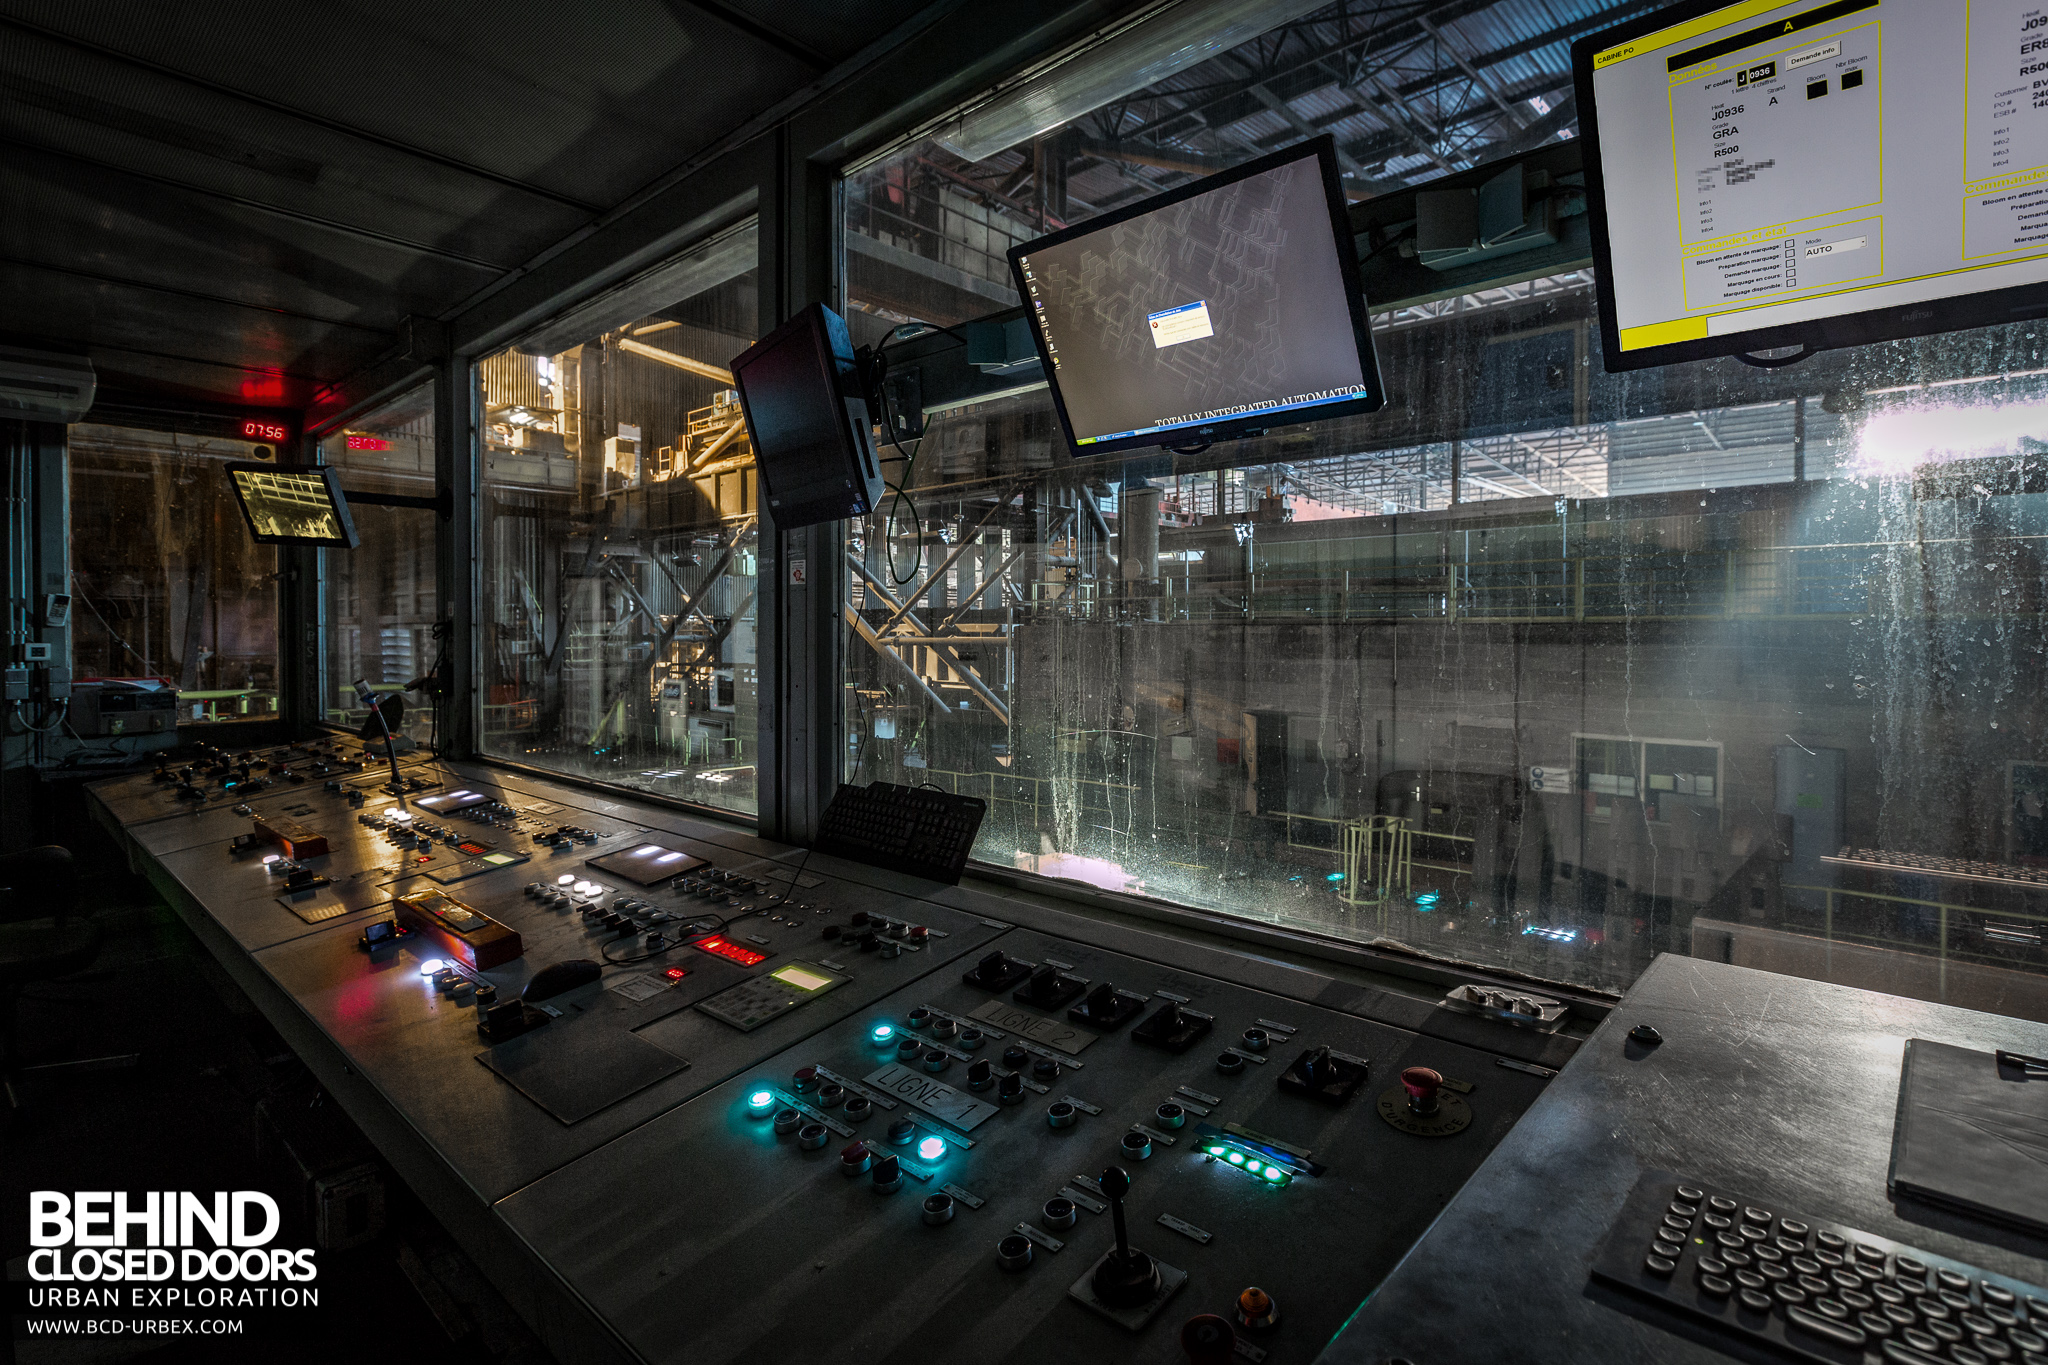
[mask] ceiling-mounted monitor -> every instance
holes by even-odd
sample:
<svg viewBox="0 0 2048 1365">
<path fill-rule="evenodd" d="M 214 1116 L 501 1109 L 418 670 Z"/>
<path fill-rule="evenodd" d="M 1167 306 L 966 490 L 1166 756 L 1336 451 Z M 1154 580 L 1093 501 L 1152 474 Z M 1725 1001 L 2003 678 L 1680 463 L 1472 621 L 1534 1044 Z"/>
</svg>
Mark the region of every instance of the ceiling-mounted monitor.
<svg viewBox="0 0 2048 1365">
<path fill-rule="evenodd" d="M 1035 340 L 1064 429 L 1078 456 L 1140 447 L 1192 445 L 1239 437 L 1267 428 L 1377 410 L 1384 400 L 1333 141 L 1325 135 L 1009 250 L 1012 272 L 1033 318 Z"/>
<path fill-rule="evenodd" d="M 755 453 L 762 497 L 778 528 L 788 530 L 871 512 L 882 490 L 881 473 L 870 433 L 871 419 L 865 384 L 843 318 L 816 303 L 806 306 L 732 361 L 731 369 Z"/>
<path fill-rule="evenodd" d="M 251 462 L 227 462 L 225 470 L 253 539 L 259 544 L 306 545 L 353 550 L 360 542 L 335 470 L 326 466 L 280 466 Z"/>
<path fill-rule="evenodd" d="M 1675 5 L 1580 39 L 1573 49 L 1606 366 L 1613 371 L 1796 346 L 1817 350 L 2025 319 L 2048 313 L 2048 10 L 2014 0 L 1749 0 Z"/>
</svg>

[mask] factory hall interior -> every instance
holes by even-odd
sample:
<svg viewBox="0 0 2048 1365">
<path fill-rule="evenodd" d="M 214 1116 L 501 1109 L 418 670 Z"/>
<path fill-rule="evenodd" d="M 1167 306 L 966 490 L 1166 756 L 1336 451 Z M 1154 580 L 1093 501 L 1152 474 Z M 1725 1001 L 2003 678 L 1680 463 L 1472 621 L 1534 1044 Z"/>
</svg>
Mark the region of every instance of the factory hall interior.
<svg viewBox="0 0 2048 1365">
<path fill-rule="evenodd" d="M 0 1212 L 8 1365 L 423 1361 L 539 1365 L 2048 1365 L 2048 3 L 2028 0 L 637 0 L 602 6 L 0 0 L 0 439 L 6 474 L 5 704 L 0 723 Z"/>
</svg>

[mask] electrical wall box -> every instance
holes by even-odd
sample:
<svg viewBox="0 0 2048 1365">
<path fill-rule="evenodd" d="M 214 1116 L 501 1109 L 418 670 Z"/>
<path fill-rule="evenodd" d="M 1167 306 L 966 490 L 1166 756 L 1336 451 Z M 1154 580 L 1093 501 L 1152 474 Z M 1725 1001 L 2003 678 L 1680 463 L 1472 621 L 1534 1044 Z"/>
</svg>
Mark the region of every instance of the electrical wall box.
<svg viewBox="0 0 2048 1365">
<path fill-rule="evenodd" d="M 4 700 L 11 702 L 26 701 L 29 697 L 29 670 L 22 666 L 10 666 L 4 669 Z"/>
<path fill-rule="evenodd" d="M 267 1099 L 257 1105 L 257 1151 L 268 1189 L 276 1190 L 288 1228 L 327 1252 L 347 1250 L 374 1240 L 385 1227 L 385 1177 L 375 1151 L 331 1101 L 316 1105 Z"/>
<path fill-rule="evenodd" d="M 1028 318 L 1020 314 L 1014 317 L 976 320 L 963 324 L 967 362 L 986 374 L 1001 374 L 1037 367 L 1039 362 Z"/>
<path fill-rule="evenodd" d="M 72 669 L 61 667 L 43 666 L 30 669 L 32 698 L 47 702 L 69 699 L 72 693 Z"/>
<path fill-rule="evenodd" d="M 1449 270 L 1555 243 L 1558 239 L 1556 206 L 1547 172 L 1539 171 L 1526 175 L 1519 163 L 1478 187 L 1417 192 L 1415 256 L 1419 263 L 1434 270 Z"/>
<path fill-rule="evenodd" d="M 18 642 L 11 646 L 10 661 L 19 664 L 47 663 L 53 658 L 53 646 L 46 642 Z"/>
</svg>

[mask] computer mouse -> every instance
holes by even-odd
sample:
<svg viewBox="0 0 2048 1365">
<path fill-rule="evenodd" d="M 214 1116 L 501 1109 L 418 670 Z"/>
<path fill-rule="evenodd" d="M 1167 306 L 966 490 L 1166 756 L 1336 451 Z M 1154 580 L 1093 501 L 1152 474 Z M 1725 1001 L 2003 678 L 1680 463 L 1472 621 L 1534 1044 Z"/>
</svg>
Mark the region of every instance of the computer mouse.
<svg viewBox="0 0 2048 1365">
<path fill-rule="evenodd" d="M 570 959 L 549 964 L 538 971 L 524 988 L 521 999 L 529 1003 L 542 1001 L 588 983 L 598 980 L 601 974 L 601 964 L 590 959 Z"/>
</svg>

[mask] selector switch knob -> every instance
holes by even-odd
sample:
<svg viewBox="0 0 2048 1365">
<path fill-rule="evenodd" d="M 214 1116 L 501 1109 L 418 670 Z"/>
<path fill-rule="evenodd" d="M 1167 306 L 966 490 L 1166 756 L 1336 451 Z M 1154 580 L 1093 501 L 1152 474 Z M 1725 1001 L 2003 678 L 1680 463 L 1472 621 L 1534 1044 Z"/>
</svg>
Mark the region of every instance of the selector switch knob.
<svg viewBox="0 0 2048 1365">
<path fill-rule="evenodd" d="M 1013 1233 L 1001 1239 L 997 1246 L 997 1258 L 999 1266 L 1006 1271 L 1020 1271 L 1032 1264 L 1034 1243 L 1029 1237 Z"/>
<path fill-rule="evenodd" d="M 1236 1350 L 1236 1335 L 1227 1319 L 1211 1314 L 1203 1314 L 1189 1320 L 1181 1330 L 1179 1339 L 1182 1348 L 1192 1365 L 1232 1365 Z"/>
<path fill-rule="evenodd" d="M 1022 1074 L 1013 1072 L 1002 1077 L 998 1089 L 998 1097 L 1001 1104 L 1008 1105 L 1016 1104 L 1022 1100 L 1025 1091 Z"/>
<path fill-rule="evenodd" d="M 969 1088 L 978 1091 L 987 1089 L 994 1081 L 994 1065 L 984 1057 L 969 1064 L 966 1075 Z"/>
<path fill-rule="evenodd" d="M 1253 1286 L 1245 1289 L 1238 1298 L 1236 1308 L 1237 1321 L 1241 1326 L 1256 1331 L 1267 1329 L 1275 1325 L 1279 1319 L 1279 1310 L 1276 1303 L 1263 1289 Z"/>
<path fill-rule="evenodd" d="M 843 1149 L 840 1155 L 840 1170 L 842 1175 L 850 1178 L 867 1172 L 872 1164 L 872 1156 L 864 1143 L 856 1141 Z"/>
<path fill-rule="evenodd" d="M 892 1194 L 901 1188 L 902 1180 L 899 1159 L 892 1154 L 875 1161 L 871 1171 L 872 1188 L 876 1194 Z"/>
</svg>

